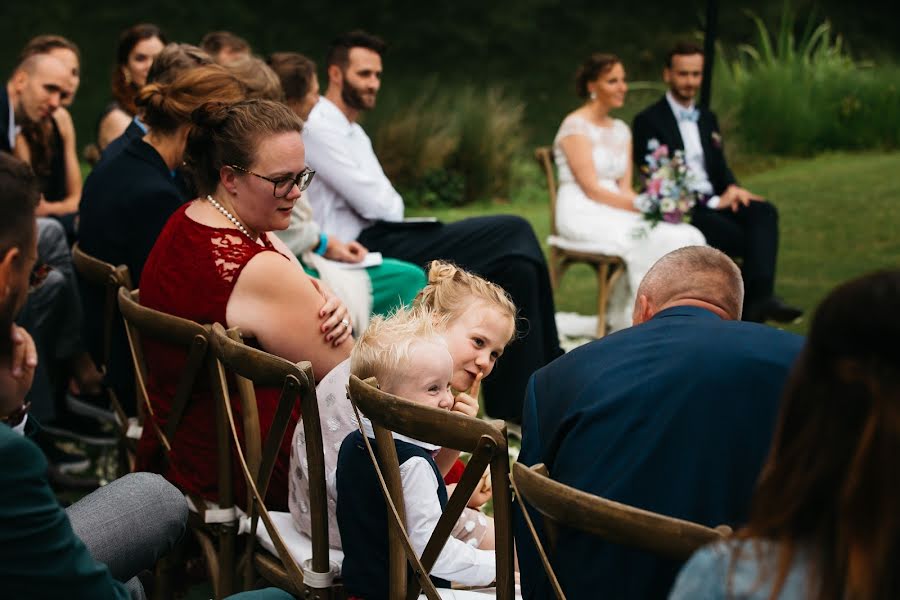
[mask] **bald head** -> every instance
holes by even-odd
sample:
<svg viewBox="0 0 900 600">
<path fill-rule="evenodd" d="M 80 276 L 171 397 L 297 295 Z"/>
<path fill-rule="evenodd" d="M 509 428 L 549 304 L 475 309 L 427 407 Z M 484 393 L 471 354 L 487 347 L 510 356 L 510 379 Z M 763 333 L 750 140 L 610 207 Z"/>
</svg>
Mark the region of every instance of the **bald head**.
<svg viewBox="0 0 900 600">
<path fill-rule="evenodd" d="M 637 291 L 633 319 L 635 325 L 645 322 L 662 310 L 673 306 L 690 305 L 707 308 L 727 319 L 741 319 L 744 291 L 740 270 L 728 256 L 716 249 L 705 246 L 688 246 L 674 251 L 660 258 L 645 275 Z"/>
</svg>

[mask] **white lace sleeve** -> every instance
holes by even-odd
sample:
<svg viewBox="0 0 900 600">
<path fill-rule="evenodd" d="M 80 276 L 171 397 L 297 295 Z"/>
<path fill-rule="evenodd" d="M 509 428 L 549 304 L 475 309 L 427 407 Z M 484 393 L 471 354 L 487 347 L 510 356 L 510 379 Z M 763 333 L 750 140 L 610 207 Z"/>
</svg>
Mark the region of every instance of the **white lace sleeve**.
<svg viewBox="0 0 900 600">
<path fill-rule="evenodd" d="M 554 141 L 555 145 L 562 139 L 574 135 L 581 135 L 586 137 L 590 137 L 590 131 L 589 124 L 581 117 L 575 115 L 571 115 L 562 122 Z"/>
</svg>

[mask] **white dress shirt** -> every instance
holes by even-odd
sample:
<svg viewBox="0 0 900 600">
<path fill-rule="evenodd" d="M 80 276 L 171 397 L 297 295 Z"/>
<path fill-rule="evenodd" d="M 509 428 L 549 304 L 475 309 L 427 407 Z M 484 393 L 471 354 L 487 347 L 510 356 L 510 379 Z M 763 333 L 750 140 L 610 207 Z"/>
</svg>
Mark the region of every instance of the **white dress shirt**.
<svg viewBox="0 0 900 600">
<path fill-rule="evenodd" d="M 12 99 L 10 96 L 8 99 L 8 140 L 10 149 L 15 149 L 16 136 L 18 132 L 15 122 L 15 114 Z"/>
<path fill-rule="evenodd" d="M 666 92 L 666 98 L 676 119 L 684 146 L 685 159 L 692 176 L 692 190 L 708 196 L 713 194 L 714 190 L 705 167 L 705 158 L 700 135 L 698 122 L 686 119 L 679 119 L 679 112 L 685 110 L 691 110 L 695 108 L 692 103 L 688 108 L 680 104 L 672 97 L 671 92 Z M 706 205 L 714 209 L 719 203 L 719 196 L 713 196 Z"/>
<path fill-rule="evenodd" d="M 386 176 L 374 152 L 371 141 L 361 126 L 348 120 L 338 107 L 322 96 L 311 111 L 303 131 L 307 164 L 317 172 L 306 193 L 313 208 L 315 220 L 325 232 L 344 241 L 355 240 L 361 231 L 376 221 L 402 221 L 404 212 L 403 201 Z"/>
<path fill-rule="evenodd" d="M 408 460 L 400 466 L 400 474 L 406 513 L 407 532 L 416 555 L 421 556 L 443 512 L 437 495 L 438 481 L 433 469 L 426 459 L 417 456 Z M 450 535 L 431 571 L 431 575 L 457 583 L 470 586 L 484 586 L 493 582 L 496 576 L 495 552 L 476 548 Z M 429 449 L 435 447 L 407 438 L 404 440 Z"/>
</svg>

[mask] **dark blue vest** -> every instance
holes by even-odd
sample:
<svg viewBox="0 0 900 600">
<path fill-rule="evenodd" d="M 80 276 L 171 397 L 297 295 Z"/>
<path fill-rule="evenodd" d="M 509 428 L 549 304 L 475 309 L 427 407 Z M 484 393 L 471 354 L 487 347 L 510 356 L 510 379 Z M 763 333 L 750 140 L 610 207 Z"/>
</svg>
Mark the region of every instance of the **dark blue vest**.
<svg viewBox="0 0 900 600">
<path fill-rule="evenodd" d="M 340 449 L 337 466 L 337 520 L 340 531 L 344 555 L 342 567 L 342 577 L 347 594 L 371 600 L 387 599 L 389 590 L 388 571 L 388 525 L 386 507 L 377 477 L 359 431 L 355 431 L 345 438 Z M 442 477 L 430 453 L 421 447 L 402 441 L 394 440 L 400 465 L 414 457 L 422 457 L 426 459 L 434 471 L 438 481 L 438 496 L 442 509 L 447 503 L 447 491 Z M 449 588 L 449 582 L 432 577 L 435 586 Z M 408 581 L 414 581 L 413 571 L 408 569 Z M 377 448 L 374 440 L 370 440 L 377 457 Z"/>
</svg>

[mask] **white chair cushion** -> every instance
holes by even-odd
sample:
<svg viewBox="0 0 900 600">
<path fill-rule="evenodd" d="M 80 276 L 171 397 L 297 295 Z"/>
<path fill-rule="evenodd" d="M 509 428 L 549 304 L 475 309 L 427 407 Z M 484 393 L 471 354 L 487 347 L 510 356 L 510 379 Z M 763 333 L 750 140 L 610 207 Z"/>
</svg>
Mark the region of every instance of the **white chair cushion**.
<svg viewBox="0 0 900 600">
<path fill-rule="evenodd" d="M 547 239 L 547 245 L 561 249 L 589 253 L 609 255 L 614 255 L 608 248 L 604 248 L 602 243 L 570 240 L 559 236 L 550 235 Z"/>
<path fill-rule="evenodd" d="M 269 511 L 272 521 L 279 533 L 293 558 L 298 565 L 303 565 L 304 561 L 312 559 L 312 550 L 311 539 L 296 528 L 290 513 L 284 512 Z M 268 551 L 278 557 L 277 550 L 263 522 L 260 520 L 257 526 L 256 536 L 259 543 Z M 335 576 L 340 576 L 340 569 L 344 556 L 341 550 L 329 548 L 329 558 L 331 562 L 336 564 L 338 568 Z M 241 518 L 239 534 L 245 534 L 250 532 L 250 520 L 246 517 Z"/>
<path fill-rule="evenodd" d="M 438 588 L 438 593 L 443 600 L 486 600 L 487 598 L 496 597 L 496 589 L 470 590 L 458 590 Z M 517 584 L 515 591 L 515 599 L 522 599 L 520 587 Z M 427 597 L 421 593 L 417 600 L 427 600 Z"/>
</svg>

